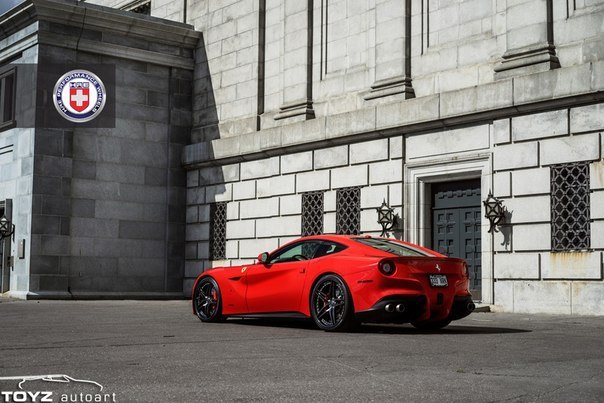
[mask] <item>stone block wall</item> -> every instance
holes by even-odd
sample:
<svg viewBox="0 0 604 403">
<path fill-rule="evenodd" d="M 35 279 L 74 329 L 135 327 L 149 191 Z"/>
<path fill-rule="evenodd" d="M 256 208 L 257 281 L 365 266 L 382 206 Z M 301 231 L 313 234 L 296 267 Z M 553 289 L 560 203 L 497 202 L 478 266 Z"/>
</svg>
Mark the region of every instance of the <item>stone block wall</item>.
<svg viewBox="0 0 604 403">
<path fill-rule="evenodd" d="M 180 168 L 179 157 L 189 133 L 189 112 L 187 102 L 182 103 L 182 99 L 189 99 L 193 72 L 145 62 L 125 62 L 106 56 L 100 56 L 104 63 L 116 63 L 117 97 L 124 100 L 117 105 L 116 128 L 109 130 L 77 130 L 74 134 L 74 144 L 71 186 L 70 251 L 70 286 L 73 292 L 177 292 L 181 289 L 184 230 L 184 211 L 180 207 L 185 201 L 185 175 Z M 134 76 L 144 76 L 137 86 L 132 85 Z"/>
<path fill-rule="evenodd" d="M 180 207 L 185 201 L 185 175 L 180 166 L 180 155 L 189 138 L 191 94 L 193 74 L 191 69 L 171 67 L 168 58 L 175 55 L 192 61 L 192 48 L 168 49 L 169 41 L 164 45 L 148 38 L 120 36 L 97 28 L 88 37 L 98 38 L 96 49 L 114 45 L 129 47 L 136 51 L 160 53 L 155 61 L 151 58 L 135 60 L 103 53 L 71 49 L 62 46 L 66 41 L 57 40 L 55 46 L 43 46 L 39 63 L 59 63 L 66 60 L 83 63 L 112 64 L 116 69 L 116 112 L 115 129 L 37 130 L 34 188 L 34 224 L 32 239 L 31 292 L 68 292 L 74 295 L 93 295 L 105 293 L 179 293 L 182 288 L 185 213 Z M 40 36 L 65 33 L 65 28 L 60 25 L 40 23 Z M 51 147 L 57 140 L 62 147 Z M 163 60 L 160 51 L 166 54 Z"/>
<path fill-rule="evenodd" d="M 361 187 L 361 207 L 360 228 L 363 233 L 379 235 L 382 229 L 377 222 L 377 209 L 385 199 L 394 209 L 398 216 L 402 218 L 403 163 L 402 136 L 353 144 L 321 148 L 312 151 L 296 153 L 217 167 L 200 168 L 188 171 L 187 182 L 188 187 L 186 248 L 185 293 L 190 293 L 192 283 L 198 274 L 211 267 L 251 262 L 261 252 L 274 250 L 279 246 L 301 235 L 302 193 L 312 191 L 324 191 L 324 233 L 336 233 L 336 189 L 352 186 Z M 209 259 L 210 217 L 210 204 L 216 202 L 227 202 L 227 224 L 226 228 L 227 250 L 226 261 Z"/>
<path fill-rule="evenodd" d="M 188 21 L 204 34 L 196 54 L 195 93 L 193 100 L 193 124 L 192 141 L 197 142 L 236 134 L 253 132 L 257 129 L 258 85 L 258 2 L 251 0 L 235 2 L 192 2 Z M 159 11 L 154 9 L 153 15 Z"/>
<path fill-rule="evenodd" d="M 306 116 L 326 116 L 363 109 L 364 105 L 411 97 L 424 97 L 497 82 L 502 78 L 601 60 L 602 51 L 600 22 L 604 15 L 604 1 L 587 2 L 538 0 L 507 1 L 458 0 L 454 1 L 408 0 L 398 2 L 383 0 L 372 2 L 353 0 L 330 2 L 306 1 L 287 3 L 270 0 L 215 1 L 192 0 L 187 3 L 187 21 L 204 33 L 203 49 L 198 55 L 198 77 L 207 80 L 197 83 L 193 143 L 249 133 L 295 122 L 302 118 L 282 120 L 284 109 L 292 108 L 291 102 L 306 102 Z M 153 0 L 152 15 L 180 21 L 185 11 L 180 3 Z"/>
<path fill-rule="evenodd" d="M 0 203 L 10 199 L 12 203 L 12 211 L 6 211 L 7 216 L 16 227 L 15 239 L 10 238 L 3 241 L 8 244 L 5 250 L 13 259 L 13 266 L 5 269 L 9 271 L 8 287 L 18 293 L 25 294 L 29 286 L 29 274 L 32 218 L 32 190 L 34 173 L 35 115 L 35 85 L 37 76 L 35 66 L 38 56 L 38 47 L 31 43 L 36 31 L 36 24 L 30 23 L 20 30 L 0 40 L 0 72 L 16 69 L 16 87 L 22 89 L 21 95 L 15 98 L 15 119 L 17 127 L 0 130 Z M 17 258 L 17 245 L 20 240 L 24 240 L 25 248 L 23 258 Z M 11 63 L 2 63 L 1 60 L 11 60 Z"/>
<path fill-rule="evenodd" d="M 494 182 L 494 195 L 500 197 L 508 211 L 506 223 L 495 236 L 494 275 L 495 304 L 508 311 L 523 312 L 542 312 L 556 314 L 604 314 L 603 306 L 592 302 L 604 299 L 604 284 L 602 275 L 604 244 L 604 191 L 602 180 L 604 165 L 602 151 L 604 124 L 603 114 L 604 104 L 591 105 L 531 114 L 495 121 L 496 134 L 493 152 Z M 589 162 L 590 204 L 590 249 L 570 252 L 552 252 L 551 165 L 575 162 Z"/>
<path fill-rule="evenodd" d="M 604 58 L 604 45 L 601 39 L 602 29 L 598 27 L 598 23 L 602 21 L 604 6 L 604 2 L 600 0 L 582 0 L 576 1 L 567 0 L 553 2 L 553 34 L 556 44 L 556 52 L 562 66 L 579 65 L 588 62 L 595 62 Z"/>
<path fill-rule="evenodd" d="M 18 134 L 13 148 L 22 159 L 12 159 L 11 168 L 23 170 L 8 178 L 9 169 L 2 169 L 8 179 L 1 184 L 17 192 L 28 192 L 19 211 L 30 211 L 25 223 L 17 222 L 16 239 L 26 238 L 27 257 L 15 275 L 27 279 L 15 281 L 10 290 L 15 296 L 29 298 L 54 298 L 116 296 L 181 296 L 184 270 L 186 174 L 181 165 L 182 150 L 190 138 L 194 56 L 199 34 L 180 24 L 146 18 L 102 8 L 65 2 L 34 2 L 35 18 L 30 38 L 37 57 L 32 62 L 40 66 L 61 65 L 82 66 L 107 65 L 115 67 L 115 127 L 84 127 L 67 123 L 64 128 L 35 127 L 0 133 L 2 141 L 11 140 L 10 133 Z M 34 79 L 29 93 L 26 85 L 19 84 L 18 99 L 27 99 L 21 93 L 40 94 L 38 107 L 49 100 L 41 99 L 48 84 Z M 36 111 L 35 101 L 28 110 Z"/>
</svg>

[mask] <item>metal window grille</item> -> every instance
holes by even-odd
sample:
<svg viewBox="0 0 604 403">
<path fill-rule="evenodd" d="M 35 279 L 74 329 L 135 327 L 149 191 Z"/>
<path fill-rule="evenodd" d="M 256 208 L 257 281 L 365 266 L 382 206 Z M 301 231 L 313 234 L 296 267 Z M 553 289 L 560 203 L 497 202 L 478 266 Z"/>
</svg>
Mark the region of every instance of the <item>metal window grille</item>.
<svg viewBox="0 0 604 403">
<path fill-rule="evenodd" d="M 227 202 L 221 202 L 219 203 L 214 203 L 210 205 L 210 260 L 219 260 L 226 259 L 226 208 Z"/>
<path fill-rule="evenodd" d="M 590 249 L 590 188 L 589 163 L 582 162 L 555 166 L 551 166 L 551 198 L 552 232 L 552 251 L 568 251 Z"/>
<path fill-rule="evenodd" d="M 305 236 L 322 234 L 324 229 L 324 222 L 323 218 L 324 210 L 324 191 L 319 191 L 315 192 L 302 193 L 302 236 Z"/>
<path fill-rule="evenodd" d="M 336 234 L 355 235 L 360 234 L 360 187 L 351 187 L 337 190 L 336 197 Z"/>
</svg>

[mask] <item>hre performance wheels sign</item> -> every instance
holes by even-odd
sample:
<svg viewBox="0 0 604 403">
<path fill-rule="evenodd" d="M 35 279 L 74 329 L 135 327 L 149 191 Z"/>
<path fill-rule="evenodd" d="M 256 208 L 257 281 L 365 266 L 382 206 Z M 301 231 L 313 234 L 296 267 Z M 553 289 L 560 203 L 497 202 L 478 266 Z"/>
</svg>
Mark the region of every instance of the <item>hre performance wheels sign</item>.
<svg viewBox="0 0 604 403">
<path fill-rule="evenodd" d="M 103 83 L 98 76 L 87 70 L 71 70 L 63 75 L 57 82 L 54 88 L 53 95 L 53 102 L 56 109 L 62 117 L 72 122 L 79 123 L 89 122 L 99 115 L 105 105 L 107 98 L 107 93 Z"/>
</svg>

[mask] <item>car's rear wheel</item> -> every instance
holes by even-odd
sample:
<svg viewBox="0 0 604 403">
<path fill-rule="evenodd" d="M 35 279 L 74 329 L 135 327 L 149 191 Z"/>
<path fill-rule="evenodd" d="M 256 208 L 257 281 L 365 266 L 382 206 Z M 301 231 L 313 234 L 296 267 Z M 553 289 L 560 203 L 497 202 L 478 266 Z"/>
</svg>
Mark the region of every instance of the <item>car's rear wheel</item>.
<svg viewBox="0 0 604 403">
<path fill-rule="evenodd" d="M 193 298 L 195 312 L 200 320 L 204 322 L 216 322 L 222 320 L 222 301 L 219 286 L 213 278 L 209 277 L 205 277 L 198 282 Z"/>
<path fill-rule="evenodd" d="M 344 281 L 338 275 L 326 275 L 318 280 L 314 286 L 311 293 L 310 309 L 312 318 L 319 328 L 328 331 L 343 331 L 351 329 L 355 324 L 353 303 L 351 295 Z"/>
<path fill-rule="evenodd" d="M 443 320 L 434 321 L 418 322 L 412 322 L 412 325 L 416 328 L 420 330 L 429 331 L 433 331 L 441 329 L 447 326 L 451 323 L 451 319 L 445 319 Z"/>
</svg>

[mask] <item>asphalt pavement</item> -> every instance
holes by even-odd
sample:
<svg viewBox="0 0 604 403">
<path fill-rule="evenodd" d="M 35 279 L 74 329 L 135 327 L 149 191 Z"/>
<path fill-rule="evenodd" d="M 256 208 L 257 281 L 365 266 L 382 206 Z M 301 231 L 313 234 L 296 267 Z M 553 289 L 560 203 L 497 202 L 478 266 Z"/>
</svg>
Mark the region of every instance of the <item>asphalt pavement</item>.
<svg viewBox="0 0 604 403">
<path fill-rule="evenodd" d="M 604 317 L 580 317 L 483 313 L 475 313 L 435 333 L 422 333 L 407 325 L 364 325 L 354 333 L 328 333 L 318 330 L 309 322 L 234 320 L 216 324 L 201 323 L 191 312 L 189 301 L 0 301 L 0 402 L 25 401 L 114 402 L 184 402 L 245 401 L 357 402 L 373 401 L 412 402 L 604 402 Z"/>
</svg>

